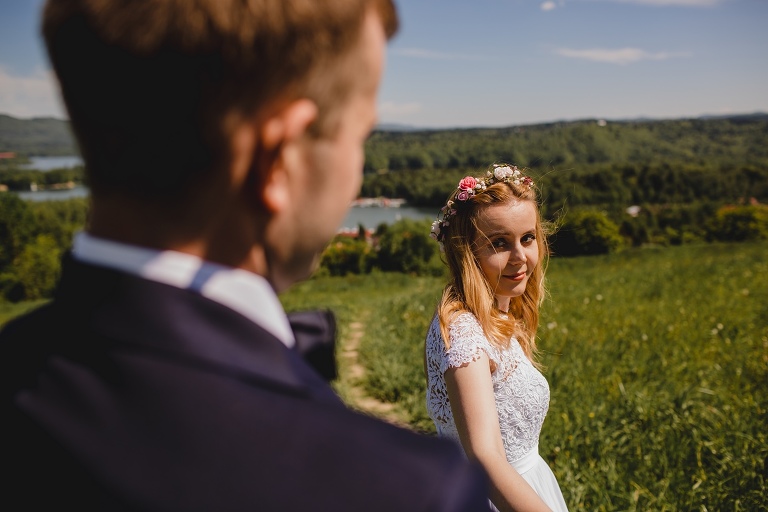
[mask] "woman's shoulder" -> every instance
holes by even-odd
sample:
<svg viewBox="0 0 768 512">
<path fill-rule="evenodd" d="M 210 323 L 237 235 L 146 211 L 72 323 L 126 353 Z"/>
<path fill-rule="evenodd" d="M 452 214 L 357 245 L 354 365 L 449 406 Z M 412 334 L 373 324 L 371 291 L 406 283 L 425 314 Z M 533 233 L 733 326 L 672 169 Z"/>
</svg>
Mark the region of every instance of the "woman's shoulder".
<svg viewBox="0 0 768 512">
<path fill-rule="evenodd" d="M 451 328 L 455 326 L 475 326 L 481 329 L 481 325 L 477 317 L 471 312 L 467 310 L 458 310 L 451 313 L 451 314 L 447 320 L 446 324 Z"/>
<path fill-rule="evenodd" d="M 460 367 L 479 359 L 484 352 L 491 360 L 497 360 L 497 352 L 489 342 L 477 317 L 471 312 L 464 309 L 458 309 L 443 317 L 439 311 L 433 319 L 427 335 L 426 346 L 427 357 L 439 360 L 440 371 L 441 375 L 450 367 Z M 448 339 L 444 340 L 440 323 L 445 326 Z"/>
<path fill-rule="evenodd" d="M 481 348 L 485 350 L 490 349 L 490 344 L 478 319 L 473 313 L 466 311 L 460 311 L 455 314 L 449 319 L 447 328 L 451 350 L 457 350 L 469 348 Z"/>
</svg>

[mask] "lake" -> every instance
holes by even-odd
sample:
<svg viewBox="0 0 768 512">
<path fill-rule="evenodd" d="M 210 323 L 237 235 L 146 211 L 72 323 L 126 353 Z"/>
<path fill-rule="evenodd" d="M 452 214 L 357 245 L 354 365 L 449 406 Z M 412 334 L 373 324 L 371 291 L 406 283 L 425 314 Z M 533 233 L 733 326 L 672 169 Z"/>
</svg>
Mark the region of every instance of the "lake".
<svg viewBox="0 0 768 512">
<path fill-rule="evenodd" d="M 383 207 L 371 206 L 365 207 L 355 206 L 351 207 L 341 226 L 340 231 L 356 231 L 361 224 L 367 229 L 374 229 L 383 223 L 391 224 L 401 219 L 406 218 L 418 220 L 427 218 L 435 219 L 438 209 L 404 206 L 397 207 Z M 89 192 L 87 187 L 79 185 L 71 189 L 63 190 L 49 190 L 16 192 L 20 198 L 31 201 L 63 200 L 80 197 L 87 197 Z"/>
<path fill-rule="evenodd" d="M 87 197 L 89 192 L 88 188 L 82 185 L 76 185 L 73 189 L 53 190 L 24 191 L 14 192 L 22 199 L 32 201 L 40 201 L 63 200 L 74 198 Z"/>
<path fill-rule="evenodd" d="M 408 218 L 418 220 L 427 218 L 434 219 L 437 214 L 437 209 L 429 208 L 420 208 L 403 205 L 399 207 L 355 206 L 351 207 L 341 226 L 340 231 L 356 231 L 360 224 L 367 229 L 374 229 L 382 223 L 390 224 L 404 218 Z M 23 199 L 33 201 L 66 200 L 72 198 L 87 197 L 89 192 L 87 187 L 79 185 L 71 189 L 59 190 L 26 191 L 16 193 Z M 68 156 L 48 157 L 30 157 L 30 163 L 25 165 L 24 168 L 48 171 L 53 169 L 74 167 L 83 163 L 79 156 Z"/>
<path fill-rule="evenodd" d="M 418 220 L 427 218 L 432 219 L 436 217 L 438 209 L 403 206 L 395 208 L 377 207 L 363 207 L 353 206 L 349 211 L 342 225 L 342 230 L 357 230 L 360 223 L 367 229 L 374 229 L 382 223 L 391 224 L 401 219 L 407 218 Z"/>
<path fill-rule="evenodd" d="M 55 169 L 70 168 L 83 165 L 82 159 L 78 156 L 40 156 L 36 157 L 29 157 L 30 163 L 22 165 L 21 168 L 30 170 L 49 171 Z"/>
</svg>

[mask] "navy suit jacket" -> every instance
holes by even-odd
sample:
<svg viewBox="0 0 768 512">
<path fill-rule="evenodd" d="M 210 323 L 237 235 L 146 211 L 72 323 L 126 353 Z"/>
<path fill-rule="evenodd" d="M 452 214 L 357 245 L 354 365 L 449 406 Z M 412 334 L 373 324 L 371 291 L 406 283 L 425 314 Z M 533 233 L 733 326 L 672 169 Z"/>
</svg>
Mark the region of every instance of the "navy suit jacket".
<svg viewBox="0 0 768 512">
<path fill-rule="evenodd" d="M 196 293 L 65 258 L 62 277 L 53 302 L 8 324 L 0 334 L 0 374 L 3 396 L 2 462 L 4 466 L 3 501 L 29 511 L 52 506 L 88 510 L 442 511 L 487 510 L 485 474 L 465 460 L 458 447 L 446 441 L 421 436 L 348 410 L 325 382 L 298 355 L 265 330 L 239 314 Z"/>
</svg>

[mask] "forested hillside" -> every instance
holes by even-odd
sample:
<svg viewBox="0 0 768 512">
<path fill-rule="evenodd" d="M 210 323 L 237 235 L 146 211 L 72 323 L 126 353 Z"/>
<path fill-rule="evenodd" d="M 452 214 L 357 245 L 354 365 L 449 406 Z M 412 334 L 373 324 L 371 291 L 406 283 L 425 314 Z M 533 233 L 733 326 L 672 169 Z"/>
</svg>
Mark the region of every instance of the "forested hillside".
<svg viewBox="0 0 768 512">
<path fill-rule="evenodd" d="M 671 120 L 617 121 L 587 120 L 492 128 L 425 130 L 376 130 L 366 145 L 365 171 L 435 169 L 456 169 L 470 167 L 483 167 L 493 161 L 506 161 L 534 169 L 569 168 L 576 166 L 583 170 L 594 164 L 620 164 L 624 163 L 665 164 L 684 163 L 712 168 L 726 164 L 766 165 L 768 161 L 768 113 L 730 117 Z M 20 119 L 0 113 L 0 152 L 11 151 L 21 155 L 75 155 L 77 151 L 68 121 L 50 118 Z"/>
<path fill-rule="evenodd" d="M 768 199 L 768 114 L 720 119 L 630 122 L 622 123 L 587 121 L 492 129 L 452 130 L 421 132 L 376 132 L 369 139 L 366 150 L 366 169 L 370 175 L 366 180 L 362 195 L 403 197 L 413 204 L 436 206 L 441 204 L 457 180 L 466 173 L 478 172 L 493 162 L 505 162 L 527 167 L 539 183 L 552 212 L 566 205 L 606 205 L 624 207 L 634 204 L 676 204 L 697 201 L 734 201 L 752 197 L 764 202 Z"/>
<path fill-rule="evenodd" d="M 366 149 L 366 171 L 383 170 L 452 169 L 483 166 L 495 161 L 504 161 L 539 170 L 579 168 L 584 171 L 594 164 L 617 164 L 636 163 L 651 165 L 683 163 L 708 168 L 736 165 L 768 165 L 768 113 L 747 116 L 661 121 L 630 121 L 620 122 L 589 120 L 487 129 L 465 129 L 403 132 L 391 131 L 375 132 L 369 139 Z"/>
<path fill-rule="evenodd" d="M 768 239 L 768 114 L 727 118 L 660 121 L 610 122 L 591 120 L 502 128 L 419 131 L 375 131 L 366 144 L 366 172 L 361 195 L 405 198 L 411 205 L 435 207 L 435 214 L 463 175 L 481 173 L 490 163 L 503 161 L 525 167 L 539 188 L 543 217 L 551 227 L 550 242 L 556 256 L 614 253 L 626 247 L 677 245 L 718 241 L 743 241 Z M 72 231 L 80 227 L 88 212 L 85 200 L 62 204 L 30 204 L 7 192 L 0 195 L 0 299 L 21 300 L 48 296 L 59 268 L 55 255 L 68 246 Z M 373 236 L 362 231 L 355 240 L 341 235 L 323 254 L 323 271 L 332 275 L 370 272 L 375 269 L 425 275 L 443 272 L 436 245 L 428 238 L 430 224 L 404 220 L 392 226 L 381 225 Z M 0 152 L 16 152 L 19 156 L 74 152 L 67 122 L 48 119 L 19 120 L 0 115 Z M 83 168 L 44 172 L 21 170 L 19 159 L 4 158 L 0 160 L 0 184 L 5 191 L 29 190 L 31 183 L 50 189 L 62 182 L 82 182 Z"/>
<path fill-rule="evenodd" d="M 68 121 L 51 118 L 18 119 L 4 114 L 0 114 L 0 152 L 13 152 L 20 156 L 45 156 L 76 155 L 77 151 Z"/>
<path fill-rule="evenodd" d="M 400 197 L 415 205 L 439 207 L 462 176 L 481 172 L 492 162 L 508 162 L 527 168 L 540 189 L 544 217 L 562 229 L 554 241 L 558 254 L 611 252 L 627 243 L 637 246 L 649 243 L 676 244 L 708 239 L 739 240 L 766 237 L 768 229 L 768 114 L 720 118 L 616 122 L 591 120 L 489 129 L 468 129 L 412 132 L 375 132 L 366 144 L 366 177 L 361 195 Z M 589 239 L 594 232 L 599 240 Z"/>
</svg>

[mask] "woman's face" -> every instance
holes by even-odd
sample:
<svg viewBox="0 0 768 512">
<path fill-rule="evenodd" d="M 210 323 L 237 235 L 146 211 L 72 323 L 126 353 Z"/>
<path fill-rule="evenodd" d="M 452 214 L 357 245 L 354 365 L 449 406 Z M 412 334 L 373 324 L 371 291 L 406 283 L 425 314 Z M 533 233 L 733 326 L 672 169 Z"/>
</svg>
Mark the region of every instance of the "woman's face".
<svg viewBox="0 0 768 512">
<path fill-rule="evenodd" d="M 499 309 L 508 310 L 510 299 L 523 294 L 529 279 L 539 260 L 539 250 L 536 238 L 536 223 L 537 217 L 535 203 L 527 200 L 515 200 L 508 203 L 492 205 L 487 207 L 478 215 L 477 222 L 478 231 L 473 241 L 474 252 L 484 275 L 495 295 Z"/>
</svg>

